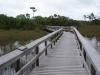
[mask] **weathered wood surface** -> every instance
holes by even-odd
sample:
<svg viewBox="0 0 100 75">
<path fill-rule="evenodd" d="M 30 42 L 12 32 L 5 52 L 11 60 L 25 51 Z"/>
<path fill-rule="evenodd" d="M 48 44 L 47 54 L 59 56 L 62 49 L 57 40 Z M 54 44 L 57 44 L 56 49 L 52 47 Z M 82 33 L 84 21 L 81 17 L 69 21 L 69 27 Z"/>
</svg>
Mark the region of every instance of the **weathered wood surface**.
<svg viewBox="0 0 100 75">
<path fill-rule="evenodd" d="M 100 54 L 94 47 L 90 45 L 89 41 L 86 40 L 80 33 L 76 28 L 72 27 L 72 28 L 75 32 L 75 33 L 77 36 L 79 40 L 81 45 L 82 45 L 83 51 L 87 52 L 86 53 L 85 55 L 86 59 L 85 57 L 86 61 L 86 62 L 88 66 L 92 73 L 92 75 L 100 75 L 100 59 L 99 61 L 100 57 Z"/>
<path fill-rule="evenodd" d="M 28 44 L 24 46 L 22 46 L 11 52 L 0 57 L 0 75 L 29 75 L 31 70 L 33 68 L 35 67 L 31 66 L 35 64 L 33 63 L 39 64 L 39 60 L 38 62 L 36 62 L 43 53 L 46 53 L 46 49 L 51 45 L 57 40 L 59 39 L 62 34 L 62 29 L 63 31 L 62 27 L 61 29 L 55 31 L 51 33 L 36 40 L 31 42 L 31 43 Z M 34 52 L 37 51 L 39 46 L 43 43 L 47 42 L 45 41 L 49 41 L 48 45 L 43 47 L 43 48 L 42 52 L 41 49 L 38 49 L 41 51 L 36 52 L 38 53 Z M 23 61 L 24 62 L 22 67 L 21 65 L 19 69 L 19 66 L 21 64 L 23 63 L 19 62 L 16 61 Z M 17 66 L 11 66 L 14 65 L 16 62 L 19 63 L 15 65 Z M 25 58 L 26 59 L 22 60 L 23 58 L 24 56 Z M 12 73 L 12 68 L 14 68 L 13 72 Z M 7 72 L 6 74 L 4 73 Z M 28 68 L 32 68 L 30 69 Z"/>
<path fill-rule="evenodd" d="M 48 55 L 46 56 L 42 55 L 40 58 L 40 66 L 35 68 L 32 72 L 31 75 L 90 75 L 84 67 L 83 69 L 83 60 L 81 55 L 80 57 L 80 53 L 76 43 L 75 35 L 69 32 L 64 32 L 63 36 L 62 36 L 58 42 L 53 48 L 54 49 L 50 49 L 49 47 L 48 51 Z"/>
</svg>

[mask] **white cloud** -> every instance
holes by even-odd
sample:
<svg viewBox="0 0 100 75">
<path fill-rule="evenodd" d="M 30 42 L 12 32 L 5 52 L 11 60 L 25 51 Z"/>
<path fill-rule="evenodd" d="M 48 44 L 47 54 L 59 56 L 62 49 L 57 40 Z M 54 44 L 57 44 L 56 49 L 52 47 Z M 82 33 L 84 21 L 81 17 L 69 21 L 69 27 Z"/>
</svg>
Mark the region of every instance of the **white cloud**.
<svg viewBox="0 0 100 75">
<path fill-rule="evenodd" d="M 9 9 L 19 9 L 20 10 L 24 8 L 25 6 L 25 0 L 1 0 L 0 3 L 0 9 L 4 8 Z"/>
<path fill-rule="evenodd" d="M 32 14 L 32 12 L 29 8 L 29 7 L 34 6 L 37 8 L 37 13 L 36 11 L 35 15 L 39 15 L 46 16 L 52 15 L 56 13 L 62 15 L 70 17 L 74 19 L 82 19 L 82 15 L 92 13 L 90 12 L 95 12 L 93 13 L 98 14 L 100 11 L 99 12 L 100 4 L 99 5 L 100 1 L 98 0 L 0 0 L 0 13 L 4 13 L 11 16 L 15 16 L 19 14 L 23 14 L 28 13 Z"/>
<path fill-rule="evenodd" d="M 25 6 L 25 2 L 24 1 L 26 0 L 0 0 L 0 13 L 4 14 L 2 13 L 9 15 L 14 16 L 19 14 L 23 12 L 22 10 L 24 10 Z"/>
</svg>

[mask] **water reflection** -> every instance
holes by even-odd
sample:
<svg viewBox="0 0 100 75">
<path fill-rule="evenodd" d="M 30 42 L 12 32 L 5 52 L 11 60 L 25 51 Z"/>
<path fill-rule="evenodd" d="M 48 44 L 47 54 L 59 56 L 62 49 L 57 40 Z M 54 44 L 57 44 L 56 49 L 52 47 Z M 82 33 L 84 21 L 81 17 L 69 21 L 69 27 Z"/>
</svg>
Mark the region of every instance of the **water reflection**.
<svg viewBox="0 0 100 75">
<path fill-rule="evenodd" d="M 10 52 L 21 46 L 22 44 L 21 42 L 17 41 L 13 42 L 15 43 L 4 44 L 6 45 L 0 45 L 0 56 L 1 56 Z M 28 43 L 26 42 L 22 43 L 25 44 L 23 43 Z"/>
<path fill-rule="evenodd" d="M 0 56 L 5 54 L 13 50 L 14 48 L 13 44 L 8 44 L 6 45 L 0 45 Z"/>
<path fill-rule="evenodd" d="M 87 39 L 90 43 L 90 45 L 96 49 L 96 50 L 100 52 L 100 41 L 97 40 L 96 37 L 92 37 L 94 38 L 87 38 Z"/>
</svg>

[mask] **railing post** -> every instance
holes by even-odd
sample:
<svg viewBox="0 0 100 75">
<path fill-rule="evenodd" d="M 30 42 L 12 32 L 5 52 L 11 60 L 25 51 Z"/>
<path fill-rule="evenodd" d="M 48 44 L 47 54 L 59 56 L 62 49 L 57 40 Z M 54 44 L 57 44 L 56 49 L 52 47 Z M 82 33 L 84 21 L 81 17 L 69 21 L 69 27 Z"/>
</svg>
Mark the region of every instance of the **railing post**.
<svg viewBox="0 0 100 75">
<path fill-rule="evenodd" d="M 59 39 L 59 32 L 58 34 L 57 37 L 58 35 L 57 42 Z"/>
<path fill-rule="evenodd" d="M 19 58 L 16 62 L 16 69 L 15 67 L 16 73 L 20 68 L 20 60 Z"/>
<path fill-rule="evenodd" d="M 54 37 L 55 39 L 57 37 L 55 33 Z M 54 46 L 56 42 L 56 39 L 54 41 Z"/>
<path fill-rule="evenodd" d="M 56 39 L 55 42 L 57 42 L 57 38 Z M 57 34 L 54 35 L 57 37 L 57 35 Z"/>
<path fill-rule="evenodd" d="M 36 49 L 36 53 L 38 56 L 39 51 L 39 47 L 37 45 Z M 36 61 L 36 66 L 39 66 L 39 57 Z"/>
<path fill-rule="evenodd" d="M 45 54 L 46 56 L 47 54 L 47 49 L 46 47 Z M 45 41 L 45 48 L 47 45 L 47 41 Z"/>
<path fill-rule="evenodd" d="M 51 48 L 53 48 L 52 43 L 52 38 L 50 39 L 51 43 Z"/>
<path fill-rule="evenodd" d="M 52 44 L 51 43 L 51 48 L 53 48 Z"/>
<path fill-rule="evenodd" d="M 61 31 L 61 37 L 63 35 L 63 31 Z"/>
<path fill-rule="evenodd" d="M 59 39 L 58 38 L 60 37 L 57 37 L 56 43 Z M 57 36 L 59 35 L 57 32 Z"/>
<path fill-rule="evenodd" d="M 55 46 L 55 42 L 54 40 L 54 44 Z"/>
</svg>

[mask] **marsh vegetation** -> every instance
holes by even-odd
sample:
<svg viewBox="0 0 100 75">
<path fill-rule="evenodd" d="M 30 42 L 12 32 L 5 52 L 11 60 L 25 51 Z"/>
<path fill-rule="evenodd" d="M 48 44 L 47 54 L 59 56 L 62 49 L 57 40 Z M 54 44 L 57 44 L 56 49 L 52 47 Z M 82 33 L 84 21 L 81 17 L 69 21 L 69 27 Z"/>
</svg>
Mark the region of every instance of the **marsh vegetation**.
<svg viewBox="0 0 100 75">
<path fill-rule="evenodd" d="M 44 31 L 45 27 L 49 25 L 54 26 L 73 26 L 77 27 L 82 34 L 86 37 L 87 37 L 91 38 L 95 36 L 98 39 L 96 40 L 100 40 L 100 19 L 95 19 L 94 15 L 93 14 L 93 13 L 89 15 L 84 15 L 85 19 L 87 18 L 89 19 L 88 21 L 74 20 L 68 17 L 55 14 L 48 17 L 36 16 L 35 16 L 31 18 L 30 19 L 30 14 L 21 14 L 15 17 L 11 17 L 4 14 L 0 14 L 0 52 L 1 54 L 3 50 L 3 53 L 7 53 L 13 50 L 14 50 L 15 46 L 13 45 L 23 45 L 28 43 L 32 40 L 34 40 L 41 37 L 42 36 L 46 35 L 47 33 L 48 32 Z M 17 44 L 16 42 L 17 40 Z"/>
</svg>

